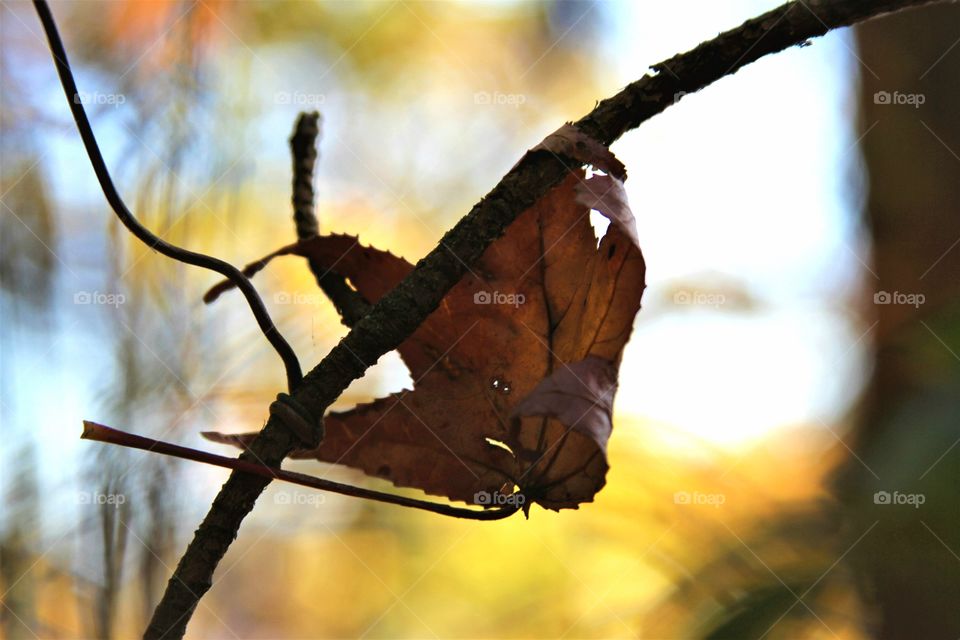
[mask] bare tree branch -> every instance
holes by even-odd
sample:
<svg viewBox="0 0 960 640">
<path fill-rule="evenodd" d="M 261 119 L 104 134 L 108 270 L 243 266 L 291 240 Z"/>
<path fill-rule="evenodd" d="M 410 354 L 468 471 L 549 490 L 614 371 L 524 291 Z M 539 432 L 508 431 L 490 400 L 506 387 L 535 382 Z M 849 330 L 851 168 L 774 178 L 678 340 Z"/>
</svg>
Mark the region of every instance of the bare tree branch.
<svg viewBox="0 0 960 640">
<path fill-rule="evenodd" d="M 349 384 L 387 352 L 396 348 L 440 303 L 444 296 L 513 220 L 559 182 L 574 163 L 544 151 L 528 152 L 500 183 L 445 235 L 438 246 L 417 264 L 413 272 L 369 311 L 293 392 L 295 400 L 313 414 L 320 417 Z M 751 20 L 690 51 L 654 66 L 653 71 L 602 103 L 575 124 L 584 133 L 607 145 L 675 102 L 686 93 L 694 92 L 766 55 L 797 45 L 834 29 L 891 11 L 924 4 L 932 0 L 822 0 L 791 2 Z M 146 631 L 145 638 L 182 638 L 185 628 L 200 598 L 210 588 L 216 567 L 270 479 L 234 471 L 221 490 L 178 565 Z M 297 436 L 272 415 L 259 436 L 240 457 L 240 461 L 255 461 L 276 468 L 299 443 Z M 60 48 L 54 56 L 65 59 Z"/>
<path fill-rule="evenodd" d="M 451 229 L 405 280 L 383 298 L 306 377 L 294 396 L 316 415 L 322 415 L 345 388 L 384 354 L 396 348 L 435 309 L 468 268 L 520 213 L 527 209 L 563 178 L 569 168 L 561 159 L 544 152 L 528 153 L 474 208 Z M 575 124 L 585 133 L 606 144 L 670 106 L 682 92 L 694 92 L 760 58 L 850 24 L 894 10 L 926 4 L 931 0 L 841 0 L 815 3 L 790 2 L 685 53 L 654 66 L 654 75 L 646 75 L 600 105 Z M 212 574 L 269 480 L 233 472 L 218 494 L 177 567 L 145 633 L 145 638 L 180 638 L 201 596 L 212 586 Z M 276 467 L 298 444 L 295 437 L 275 419 L 270 419 L 250 449 L 240 455 Z"/>
</svg>

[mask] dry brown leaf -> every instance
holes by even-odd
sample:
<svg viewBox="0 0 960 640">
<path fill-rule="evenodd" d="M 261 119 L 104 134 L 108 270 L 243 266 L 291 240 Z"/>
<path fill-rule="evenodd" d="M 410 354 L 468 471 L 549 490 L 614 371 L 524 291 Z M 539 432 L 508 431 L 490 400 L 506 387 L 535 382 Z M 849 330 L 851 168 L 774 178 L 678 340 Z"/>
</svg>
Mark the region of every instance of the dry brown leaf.
<svg viewBox="0 0 960 640">
<path fill-rule="evenodd" d="M 640 251 L 619 226 L 611 225 L 598 246 L 586 207 L 576 202 L 574 187 L 584 179 L 578 171 L 524 213 L 488 248 L 475 268 L 452 289 L 435 312 L 398 349 L 415 382 L 413 388 L 347 411 L 325 416 L 326 439 L 316 450 L 296 452 L 293 457 L 343 464 L 403 486 L 475 504 L 495 504 L 490 496 L 518 487 L 525 500 L 551 509 L 572 508 L 591 499 L 605 482 L 607 440 L 610 433 L 610 404 L 621 352 L 631 332 L 644 287 L 645 266 Z M 409 272 L 412 265 L 390 254 L 369 248 L 346 236 L 321 236 L 284 248 L 254 265 L 261 266 L 274 255 L 291 254 L 307 256 L 349 278 L 355 289 L 374 303 Z M 256 435 L 208 434 L 214 440 L 242 446 Z M 556 411 L 544 406 L 551 399 L 561 400 Z M 580 388 L 569 378 L 573 374 L 581 376 Z M 581 406 L 585 416 L 569 418 Z M 585 398 L 559 397 L 579 394 Z"/>
</svg>

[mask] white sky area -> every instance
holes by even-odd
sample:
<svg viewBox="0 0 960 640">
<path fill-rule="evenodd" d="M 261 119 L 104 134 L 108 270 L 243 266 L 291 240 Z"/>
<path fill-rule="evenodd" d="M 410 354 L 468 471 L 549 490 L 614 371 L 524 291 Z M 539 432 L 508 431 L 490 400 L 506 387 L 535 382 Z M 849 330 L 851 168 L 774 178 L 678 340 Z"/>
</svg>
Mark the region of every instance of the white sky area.
<svg viewBox="0 0 960 640">
<path fill-rule="evenodd" d="M 616 412 L 649 421 L 642 438 L 659 437 L 679 454 L 693 442 L 734 450 L 785 427 L 826 424 L 834 427 L 860 389 L 868 354 L 862 328 L 844 312 L 856 292 L 867 255 L 855 221 L 859 195 L 856 142 L 851 123 L 857 68 L 849 33 L 841 31 L 761 61 L 683 101 L 618 141 L 613 149 L 629 168 L 629 190 L 648 267 L 648 287 L 633 337 L 624 356 Z M 69 487 L 90 444 L 78 440 L 82 418 L 94 418 L 111 371 L 111 357 L 102 348 L 108 337 L 78 333 L 74 317 L 64 314 L 53 340 L 23 339 L 3 355 L 19 364 L 8 392 L 15 395 L 17 428 L 33 432 L 44 468 L 64 469 L 63 484 Z M 610 92 L 643 75 L 647 66 L 693 46 L 780 2 L 673 1 L 669 2 L 620 2 L 608 6 L 608 38 L 602 46 L 617 79 Z M 71 205 L 102 207 L 102 198 L 89 172 L 72 168 L 89 165 L 73 129 L 49 137 L 46 161 L 60 199 Z M 293 119 L 285 112 L 263 116 L 264 138 L 274 140 L 275 172 L 287 182 L 286 142 Z M 94 120 L 108 162 L 116 167 L 127 139 L 117 127 Z M 50 66 L 40 93 L 50 111 L 65 120 L 68 115 Z M 335 103 L 325 106 L 325 146 L 344 134 L 345 109 Z M 62 224 L 91 238 L 83 253 L 87 257 L 108 246 L 104 225 L 76 230 L 66 219 Z M 87 273 L 65 253 L 63 271 L 96 287 L 97 275 Z M 534 141 L 518 140 L 517 154 L 491 169 L 492 184 Z M 464 123 L 434 120 L 420 133 L 428 146 L 432 123 L 445 137 Z M 202 493 L 209 498 L 222 481 L 223 472 L 210 470 Z M 74 495 L 54 495 L 52 509 L 74 507 Z M 401 386 L 406 375 L 395 357 L 387 365 Z M 325 167 L 337 167 L 336 150 L 324 148 Z M 695 304 L 676 304 L 677 294 L 687 294 Z M 56 401 L 44 400 L 49 389 L 58 389 Z M 631 437 L 617 429 L 613 439 Z M 35 17 L 29 26 L 40 33 Z M 115 425 L 135 431 L 137 425 Z"/>
<path fill-rule="evenodd" d="M 868 345 L 859 339 L 864 330 L 841 311 L 856 288 L 866 254 L 856 225 L 858 158 L 851 122 L 857 70 L 849 32 L 845 29 L 798 48 L 762 60 L 692 96 L 623 138 L 614 149 L 630 170 L 629 189 L 648 266 L 648 288 L 634 336 L 625 353 L 617 409 L 660 422 L 719 446 L 737 447 L 780 427 L 835 422 L 860 390 Z M 636 74 L 639 61 L 661 60 L 746 17 L 776 6 L 779 2 L 680 2 L 662 3 L 655 22 L 644 15 L 647 3 L 623 3 L 619 46 L 630 53 L 619 58 L 624 81 Z M 744 284 L 755 308 L 743 312 L 734 304 L 713 305 L 711 282 Z M 673 305 L 676 292 L 688 292 L 703 304 Z"/>
</svg>

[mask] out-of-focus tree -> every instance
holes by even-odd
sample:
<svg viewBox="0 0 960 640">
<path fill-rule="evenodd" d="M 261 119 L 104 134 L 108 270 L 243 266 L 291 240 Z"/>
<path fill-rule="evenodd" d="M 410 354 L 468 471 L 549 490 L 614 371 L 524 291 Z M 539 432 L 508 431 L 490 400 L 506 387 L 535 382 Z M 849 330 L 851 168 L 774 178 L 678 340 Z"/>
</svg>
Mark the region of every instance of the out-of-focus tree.
<svg viewBox="0 0 960 640">
<path fill-rule="evenodd" d="M 861 112 L 862 151 L 870 182 L 865 217 L 873 240 L 873 277 L 869 278 L 866 315 L 878 321 L 871 335 L 877 352 L 872 382 L 866 400 L 857 458 L 850 459 L 838 482 L 856 536 L 871 530 L 850 553 L 858 569 L 862 593 L 873 607 L 873 635 L 882 638 L 955 638 L 960 636 L 960 505 L 957 480 L 960 476 L 960 259 L 960 84 L 960 51 L 957 47 L 960 7 L 950 4 L 898 15 L 859 26 L 856 31 L 862 65 Z M 922 495 L 921 505 L 896 504 L 896 496 Z"/>
</svg>

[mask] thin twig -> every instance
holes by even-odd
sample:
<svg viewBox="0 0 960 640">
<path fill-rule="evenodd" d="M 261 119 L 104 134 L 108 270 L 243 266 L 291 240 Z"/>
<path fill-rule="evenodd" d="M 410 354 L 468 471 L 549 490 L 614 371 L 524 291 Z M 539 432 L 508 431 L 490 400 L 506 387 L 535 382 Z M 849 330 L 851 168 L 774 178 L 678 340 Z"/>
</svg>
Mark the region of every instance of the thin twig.
<svg viewBox="0 0 960 640">
<path fill-rule="evenodd" d="M 139 222 L 124 202 L 113 182 L 84 109 L 72 72 L 65 49 L 51 12 L 45 0 L 34 0 L 34 4 L 44 29 L 65 95 L 90 160 L 106 199 L 120 220 L 131 233 L 149 247 L 172 259 L 188 264 L 212 270 L 226 277 L 242 291 L 261 330 L 282 360 L 285 367 L 288 387 L 291 392 L 298 386 L 302 378 L 302 373 L 298 359 L 292 348 L 274 325 L 266 308 L 251 282 L 236 267 L 217 258 L 177 247 L 157 237 Z"/>
<path fill-rule="evenodd" d="M 315 489 L 417 509 L 457 518 L 489 521 L 503 519 L 517 512 L 520 506 L 478 510 L 454 507 L 450 505 L 430 502 L 353 486 L 243 460 L 222 456 L 145 437 L 118 430 L 92 421 L 84 421 L 84 429 L 81 438 L 155 453 L 221 467 L 274 480 L 279 480 Z"/>
<path fill-rule="evenodd" d="M 319 223 L 315 212 L 314 171 L 318 155 L 318 140 L 320 136 L 322 120 L 318 112 L 300 114 L 289 142 L 293 164 L 292 200 L 297 236 L 299 240 L 307 240 L 319 234 Z M 370 305 L 359 293 L 348 284 L 345 278 L 325 268 L 314 260 L 310 259 L 308 264 L 320 288 L 334 305 L 344 324 L 350 328 L 370 311 Z"/>
</svg>

